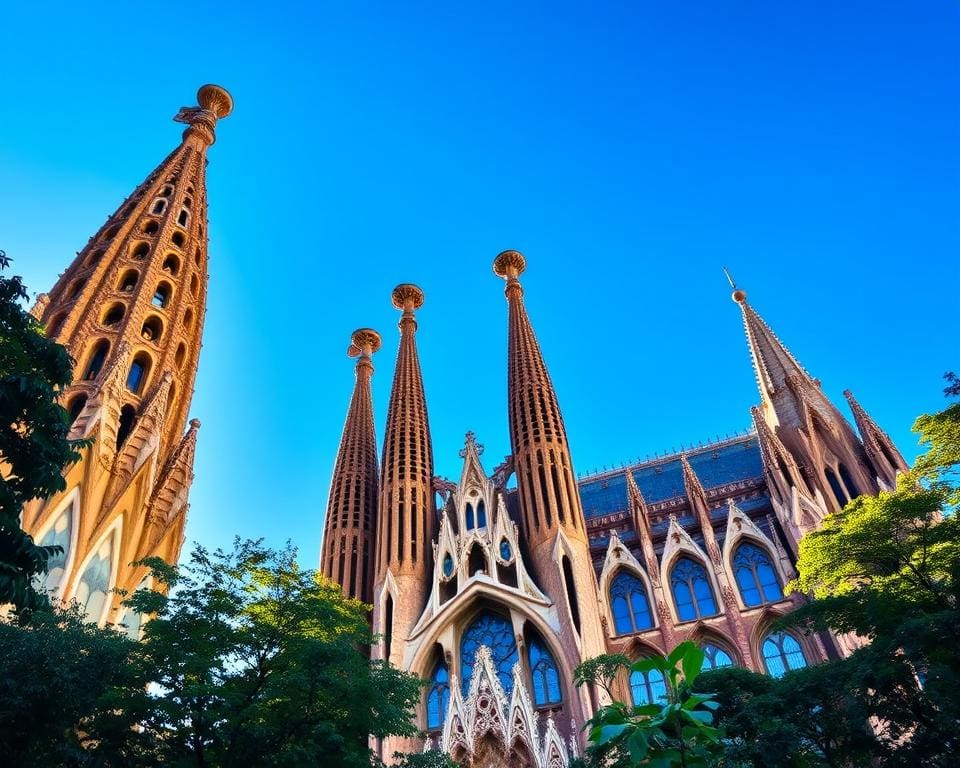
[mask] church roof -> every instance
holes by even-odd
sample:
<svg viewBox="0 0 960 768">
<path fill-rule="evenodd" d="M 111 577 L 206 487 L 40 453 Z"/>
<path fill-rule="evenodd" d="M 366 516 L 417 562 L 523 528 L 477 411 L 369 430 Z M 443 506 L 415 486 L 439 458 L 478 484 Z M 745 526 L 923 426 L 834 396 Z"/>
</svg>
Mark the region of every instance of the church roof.
<svg viewBox="0 0 960 768">
<path fill-rule="evenodd" d="M 626 471 L 631 472 L 646 502 L 653 505 L 685 495 L 680 453 L 670 456 L 642 462 L 629 467 L 606 472 L 580 479 L 579 486 L 585 517 L 589 519 L 627 509 L 627 492 Z M 756 435 L 752 433 L 695 448 L 685 453 L 692 468 L 706 490 L 746 480 L 761 478 L 763 474 L 762 460 Z"/>
</svg>

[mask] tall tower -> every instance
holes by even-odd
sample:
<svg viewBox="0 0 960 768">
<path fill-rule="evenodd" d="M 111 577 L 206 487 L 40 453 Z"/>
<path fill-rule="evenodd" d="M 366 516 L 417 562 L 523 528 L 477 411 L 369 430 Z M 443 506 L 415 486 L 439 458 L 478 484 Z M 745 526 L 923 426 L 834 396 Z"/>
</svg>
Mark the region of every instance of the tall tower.
<svg viewBox="0 0 960 768">
<path fill-rule="evenodd" d="M 505 293 L 508 305 L 508 394 L 510 434 L 524 533 L 534 569 L 544 590 L 557 605 L 566 607 L 559 612 L 563 620 L 561 639 L 567 653 L 584 658 L 602 653 L 604 646 L 596 597 L 596 577 L 592 566 L 584 517 L 564 424 L 557 397 L 524 304 L 524 291 L 518 279 L 525 269 L 525 257 L 517 251 L 507 250 L 497 255 L 493 267 L 495 273 L 506 281 Z"/>
<path fill-rule="evenodd" d="M 147 571 L 129 564 L 151 555 L 175 563 L 182 545 L 198 420 L 185 431 L 201 345 L 207 286 L 207 207 L 205 175 L 207 149 L 214 143 L 216 122 L 232 112 L 231 94 L 217 85 L 204 85 L 197 94 L 199 106 L 182 108 L 173 120 L 187 124 L 180 145 L 145 179 L 83 248 L 47 296 L 42 294 L 32 312 L 44 322 L 47 334 L 67 347 L 75 361 L 73 382 L 63 397 L 73 422 L 70 437 L 92 439 L 80 462 L 65 469 L 66 490 L 48 499 L 26 505 L 22 523 L 39 544 L 61 544 L 65 553 L 51 562 L 45 585 L 55 597 L 79 600 L 91 621 L 139 625 L 138 617 L 121 616 L 116 588 L 132 592 L 144 580 Z"/>
<path fill-rule="evenodd" d="M 374 617 L 374 631 L 384 637 L 384 656 L 402 667 L 406 640 L 423 610 L 429 590 L 432 571 L 432 543 L 437 531 L 433 487 L 433 455 L 423 383 L 415 337 L 417 326 L 415 312 L 424 302 L 424 293 L 413 284 L 401 284 L 394 289 L 392 296 L 394 307 L 401 309 L 399 349 L 388 409 L 383 452 L 378 528 L 378 552 L 375 593 L 378 608 Z"/>
<path fill-rule="evenodd" d="M 381 337 L 375 330 L 364 328 L 353 333 L 347 355 L 357 357 L 355 386 L 349 407 L 333 474 L 328 501 L 321 558 L 322 573 L 342 586 L 345 596 L 372 603 L 374 525 L 378 501 L 378 465 L 371 390 L 371 381 L 374 370 L 372 355 L 381 348 Z"/>
<path fill-rule="evenodd" d="M 795 459 L 807 484 L 815 493 L 826 511 L 831 512 L 843 507 L 848 500 L 864 493 L 876 493 L 879 487 L 877 474 L 872 468 L 862 443 L 849 423 L 823 393 L 819 382 L 808 374 L 747 301 L 746 292 L 734 286 L 733 299 L 740 307 L 761 397 L 761 415 L 773 432 Z"/>
</svg>

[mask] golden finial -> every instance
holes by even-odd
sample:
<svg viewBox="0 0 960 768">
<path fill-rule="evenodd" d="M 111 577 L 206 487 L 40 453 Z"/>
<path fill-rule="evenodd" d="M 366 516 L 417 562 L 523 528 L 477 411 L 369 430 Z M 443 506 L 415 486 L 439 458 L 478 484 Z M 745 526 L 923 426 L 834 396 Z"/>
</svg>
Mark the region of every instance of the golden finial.
<svg viewBox="0 0 960 768">
<path fill-rule="evenodd" d="M 747 296 L 746 292 L 738 288 L 730 273 L 726 267 L 722 267 L 724 273 L 730 285 L 733 289 L 732 298 L 738 304 L 745 302 Z"/>
</svg>

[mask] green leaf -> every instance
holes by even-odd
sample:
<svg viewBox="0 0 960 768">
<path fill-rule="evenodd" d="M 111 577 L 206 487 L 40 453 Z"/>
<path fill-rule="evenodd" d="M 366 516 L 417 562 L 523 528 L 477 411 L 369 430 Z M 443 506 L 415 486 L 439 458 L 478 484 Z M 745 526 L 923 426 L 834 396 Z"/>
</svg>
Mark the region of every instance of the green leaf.
<svg viewBox="0 0 960 768">
<path fill-rule="evenodd" d="M 704 658 L 704 652 L 700 647 L 694 644 L 690 643 L 688 648 L 686 648 L 682 656 L 682 666 L 684 677 L 688 684 L 692 684 L 695 679 L 699 674 L 701 670 Z"/>
<path fill-rule="evenodd" d="M 647 755 L 649 748 L 649 744 L 645 733 L 638 729 L 631 734 L 627 741 L 627 745 L 630 755 L 631 760 L 635 763 L 640 763 Z"/>
<path fill-rule="evenodd" d="M 591 740 L 595 742 L 598 746 L 603 746 L 620 737 L 632 726 L 629 724 L 610 724 L 601 726 L 591 733 Z"/>
</svg>

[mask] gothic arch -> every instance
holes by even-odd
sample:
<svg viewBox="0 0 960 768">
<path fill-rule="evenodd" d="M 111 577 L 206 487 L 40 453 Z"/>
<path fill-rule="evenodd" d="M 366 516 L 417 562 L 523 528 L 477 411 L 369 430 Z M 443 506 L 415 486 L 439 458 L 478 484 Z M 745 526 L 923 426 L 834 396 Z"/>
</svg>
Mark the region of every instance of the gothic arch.
<svg viewBox="0 0 960 768">
<path fill-rule="evenodd" d="M 698 621 L 688 639 L 694 642 L 701 647 L 707 644 L 711 644 L 726 652 L 733 661 L 734 666 L 745 667 L 745 662 L 735 642 L 717 629 L 704 623 L 703 621 Z"/>
<path fill-rule="evenodd" d="M 530 624 L 544 640 L 556 663 L 563 680 L 573 680 L 573 669 L 555 641 L 556 631 L 547 622 L 545 618 L 532 610 L 523 601 L 505 601 L 502 594 L 489 584 L 477 583 L 475 592 L 468 600 L 454 600 L 445 607 L 450 611 L 441 622 L 435 622 L 418 644 L 418 648 L 407 669 L 421 679 L 429 674 L 430 652 L 440 641 L 440 637 L 451 627 L 455 628 L 452 647 L 445 649 L 457 656 L 463 628 L 469 625 L 473 619 L 486 609 L 508 615 L 513 623 L 515 635 L 523 633 L 526 622 Z M 459 658 L 451 672 L 460 678 Z M 568 695 L 564 702 L 573 702 Z"/>
<path fill-rule="evenodd" d="M 75 560 L 78 541 L 81 497 L 80 486 L 76 486 L 55 506 L 42 527 L 34 538 L 36 543 L 41 544 L 46 536 L 57 523 L 62 513 L 70 507 L 69 526 L 69 537 L 62 566 L 63 573 L 56 587 L 56 594 L 51 596 L 53 601 L 62 599 Z M 47 575 L 43 576 L 45 584 Z"/>
<path fill-rule="evenodd" d="M 786 572 L 776 547 L 769 537 L 744 513 L 732 504 L 728 518 L 722 556 L 723 563 L 740 610 L 747 610 L 758 606 L 747 606 L 744 602 L 733 561 L 739 547 L 746 543 L 752 544 L 765 552 L 778 578 L 781 595 L 785 585 L 793 576 Z"/>
<path fill-rule="evenodd" d="M 751 654 L 755 660 L 757 671 L 763 674 L 770 674 L 767 670 L 762 647 L 764 641 L 770 632 L 774 623 L 789 612 L 785 610 L 767 606 L 762 613 L 752 629 L 748 640 Z M 812 635 L 802 633 L 795 628 L 780 630 L 785 634 L 790 635 L 800 646 L 808 665 L 812 665 L 822 658 L 822 653 Z"/>
<path fill-rule="evenodd" d="M 660 627 L 660 619 L 656 606 L 656 598 L 652 582 L 647 571 L 640 563 L 614 530 L 610 539 L 604 564 L 598 580 L 601 614 L 606 619 L 608 628 L 607 635 L 612 638 L 617 636 L 610 597 L 610 588 L 617 575 L 622 571 L 635 576 L 641 581 L 645 589 L 652 622 L 652 626 L 643 631 L 651 631 Z"/>
<path fill-rule="evenodd" d="M 722 593 L 709 557 L 679 524 L 675 516 L 671 515 L 667 536 L 667 542 L 661 558 L 661 583 L 668 599 L 666 601 L 675 625 L 685 623 L 690 620 L 681 620 L 676 605 L 676 597 L 674 593 L 671 577 L 673 569 L 679 560 L 685 557 L 690 559 L 702 566 L 706 574 L 711 589 L 716 610 L 715 616 L 723 616 L 725 611 L 724 603 L 721 598 Z"/>
<path fill-rule="evenodd" d="M 89 549 L 79 568 L 74 573 L 75 582 L 72 586 L 71 599 L 76 599 L 83 576 L 94 557 L 98 555 L 100 549 L 107 540 L 111 542 L 109 574 L 105 592 L 106 596 L 99 615 L 96 619 L 96 623 L 102 626 L 109 615 L 112 607 L 113 599 L 112 591 L 116 586 L 116 582 L 122 545 L 123 515 L 121 513 Z"/>
</svg>

